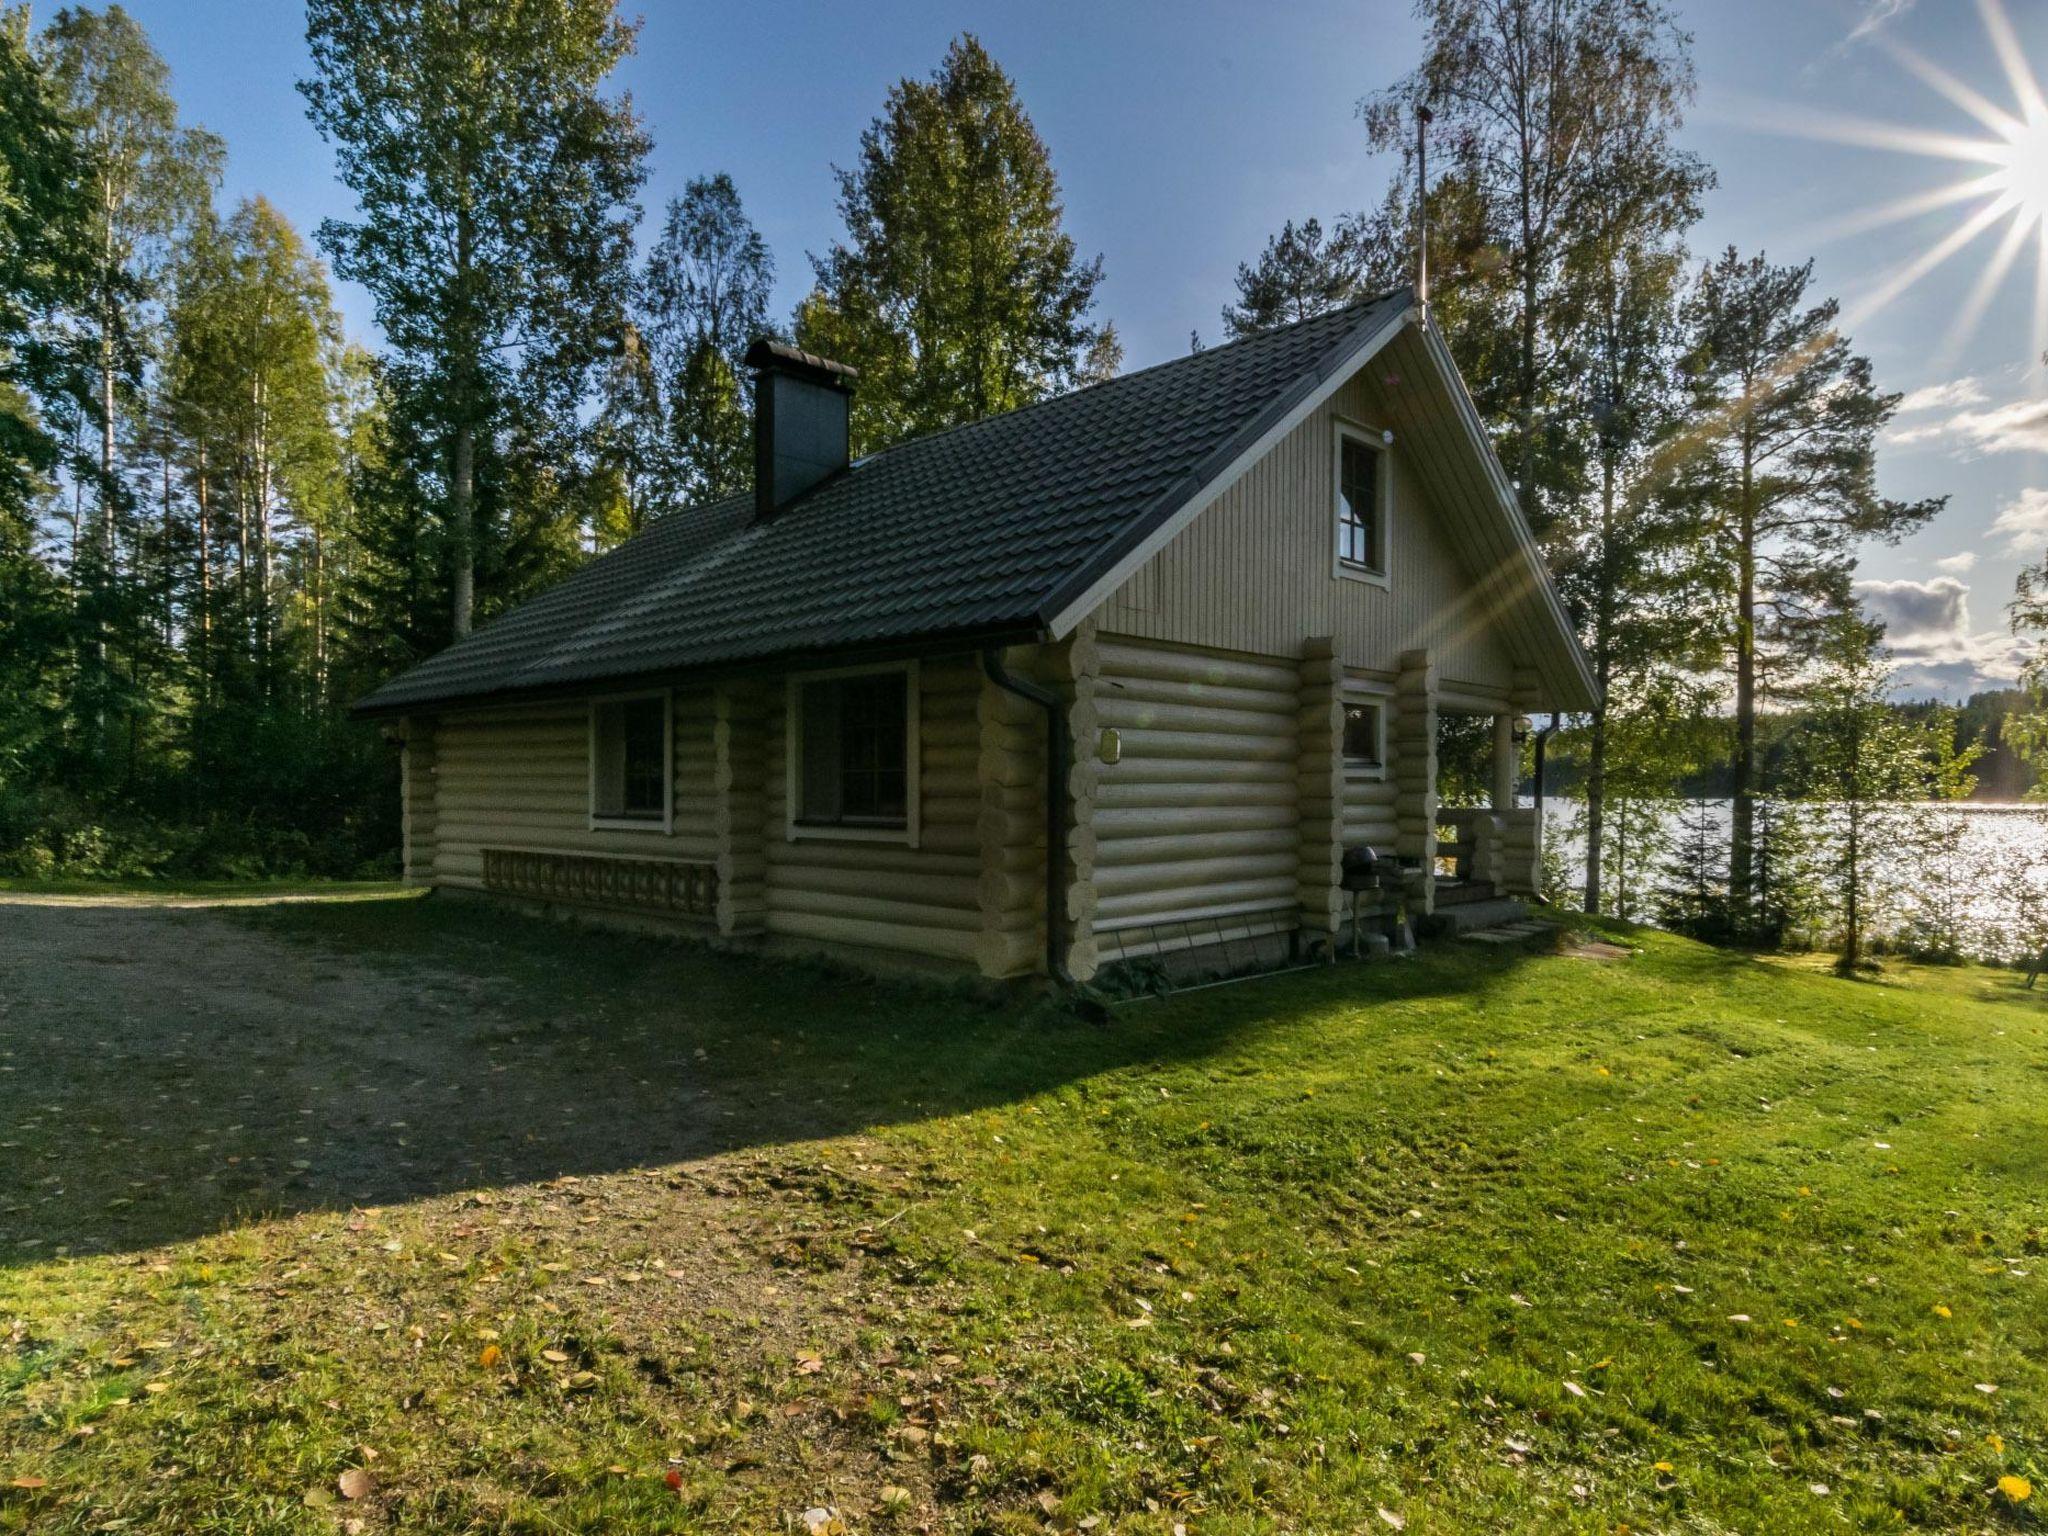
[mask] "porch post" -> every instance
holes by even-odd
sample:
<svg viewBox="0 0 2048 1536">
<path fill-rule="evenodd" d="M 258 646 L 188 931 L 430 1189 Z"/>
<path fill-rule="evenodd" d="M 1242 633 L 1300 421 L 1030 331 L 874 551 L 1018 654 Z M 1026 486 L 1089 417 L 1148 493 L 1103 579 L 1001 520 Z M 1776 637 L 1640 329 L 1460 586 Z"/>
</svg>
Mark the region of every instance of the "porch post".
<svg viewBox="0 0 2048 1536">
<path fill-rule="evenodd" d="M 1427 649 L 1401 653 L 1395 695 L 1393 774 L 1396 786 L 1397 856 L 1411 865 L 1410 897 L 1417 916 L 1434 910 L 1437 803 L 1437 670 Z"/>
<path fill-rule="evenodd" d="M 1343 696 L 1344 668 L 1334 638 L 1318 637 L 1305 641 L 1301 663 L 1297 795 L 1299 826 L 1297 889 L 1303 934 L 1334 956 L 1346 906 L 1341 887 L 1341 862 L 1344 837 Z"/>
<path fill-rule="evenodd" d="M 1491 807 L 1496 814 L 1512 811 L 1515 807 L 1515 788 L 1519 773 L 1518 753 L 1514 739 L 1515 714 L 1496 714 L 1493 718 L 1493 749 Z"/>
</svg>

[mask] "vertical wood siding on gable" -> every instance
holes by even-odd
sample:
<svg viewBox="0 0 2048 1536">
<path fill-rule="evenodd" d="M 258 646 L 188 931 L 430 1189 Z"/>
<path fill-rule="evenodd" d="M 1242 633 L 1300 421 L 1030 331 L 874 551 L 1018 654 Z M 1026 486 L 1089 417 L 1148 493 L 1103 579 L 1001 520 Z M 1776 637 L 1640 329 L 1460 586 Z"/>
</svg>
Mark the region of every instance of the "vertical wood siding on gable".
<svg viewBox="0 0 2048 1536">
<path fill-rule="evenodd" d="M 712 699 L 708 690 L 675 693 L 673 833 L 589 828 L 589 718 L 586 700 L 442 716 L 434 733 L 436 818 L 433 878 L 439 884 L 482 889 L 485 846 L 662 859 L 710 860 L 715 852 L 712 810 Z"/>
<path fill-rule="evenodd" d="M 1409 444 L 1393 444 L 1394 513 L 1390 533 L 1390 583 L 1386 588 L 1333 575 L 1335 434 L 1338 418 L 1377 428 L 1387 420 L 1371 369 L 1344 386 L 1324 409 L 1302 423 L 1117 591 L 1097 616 L 1103 631 L 1275 656 L 1296 656 L 1309 636 L 1334 636 L 1344 665 L 1393 675 L 1402 652 L 1428 648 L 1446 680 L 1507 687 L 1512 665 L 1472 575 L 1443 532 L 1429 498 L 1454 491 L 1430 486 Z"/>
</svg>

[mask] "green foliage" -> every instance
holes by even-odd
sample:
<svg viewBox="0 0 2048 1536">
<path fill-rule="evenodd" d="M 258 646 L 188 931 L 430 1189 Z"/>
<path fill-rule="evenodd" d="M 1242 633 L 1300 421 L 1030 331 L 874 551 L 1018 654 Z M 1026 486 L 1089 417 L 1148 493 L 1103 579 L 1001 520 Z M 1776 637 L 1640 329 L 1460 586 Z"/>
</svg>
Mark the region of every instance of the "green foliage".
<svg viewBox="0 0 2048 1536">
<path fill-rule="evenodd" d="M 854 167 L 839 172 L 839 206 L 847 236 L 814 261 L 817 285 L 798 310 L 798 344 L 861 369 L 862 383 L 852 406 L 856 453 L 871 452 L 904 438 L 1005 412 L 1079 383 L 1102 333 L 1088 318 L 1101 276 L 1100 260 L 1083 262 L 1062 226 L 1063 208 L 1047 150 L 1018 100 L 1013 83 L 972 35 L 960 36 L 929 81 L 902 80 L 890 91 L 883 113 L 865 131 Z"/>
<path fill-rule="evenodd" d="M 1298 226 L 1290 219 L 1268 243 L 1255 263 L 1240 263 L 1235 277 L 1238 300 L 1223 310 L 1224 331 L 1232 339 L 1304 320 L 1373 293 L 1391 290 L 1407 280 L 1409 265 L 1399 245 L 1396 228 L 1388 219 L 1353 213 L 1337 220 L 1327 237 L 1319 219 L 1308 217 Z"/>
<path fill-rule="evenodd" d="M 1440 320 L 1517 484 L 1532 528 L 1546 535 L 1582 470 L 1583 414 L 1591 401 L 1572 347 L 1586 301 L 1581 291 L 1596 247 L 1658 249 L 1654 224 L 1689 223 L 1695 195 L 1711 178 L 1669 142 L 1693 89 L 1688 37 L 1656 0 L 1417 0 L 1425 53 L 1417 70 L 1362 105 L 1375 148 L 1399 152 L 1413 176 L 1416 109 L 1426 102 L 1436 117 L 1430 133 L 1443 178 L 1430 189 L 1433 292 L 1441 291 Z"/>
<path fill-rule="evenodd" d="M 449 566 L 452 632 L 463 635 L 523 561 L 509 513 L 487 502 L 533 489 L 534 461 L 522 451 L 540 437 L 575 460 L 581 434 L 576 414 L 592 366 L 620 341 L 628 303 L 630 244 L 647 141 L 628 105 L 601 93 L 607 77 L 632 46 L 635 30 L 608 0 L 438 0 L 397 8 L 378 0 L 311 0 L 306 19 L 314 76 L 301 84 L 313 122 L 337 150 L 339 175 L 359 201 L 357 219 L 324 221 L 319 232 L 341 275 L 367 286 L 405 384 L 395 398 L 422 416 L 412 429 L 437 455 L 406 464 L 421 479 L 413 493 L 443 524 L 441 547 Z M 549 509 L 562 510 L 564 487 L 548 483 Z M 478 579 L 499 589 L 478 604 Z"/>
<path fill-rule="evenodd" d="M 1951 711 L 1914 719 L 1889 704 L 1890 671 L 1873 649 L 1853 642 L 1825 657 L 1825 669 L 1812 686 L 1808 728 L 1800 735 L 1793 782 L 1801 797 L 1824 808 L 1814 821 L 1819 857 L 1840 938 L 1839 969 L 1852 972 L 1865 962 L 1865 938 L 1878 900 L 1898 901 L 1898 893 L 1875 890 L 1870 875 L 1871 850 L 1880 844 L 1896 845 L 1909 839 L 1927 845 L 1931 835 L 1922 802 L 1960 799 L 1969 792 L 1974 751 L 1957 749 Z"/>
<path fill-rule="evenodd" d="M 1837 302 L 1806 303 L 1812 263 L 1774 267 L 1761 256 L 1743 258 L 1732 246 L 1704 269 L 1686 307 L 1690 342 L 1684 366 L 1693 399 L 1693 420 L 1666 449 L 1677 490 L 1702 509 L 1706 568 L 1718 578 L 1697 595 L 1695 610 L 1733 677 L 1735 735 L 1731 879 L 1738 901 L 1747 900 L 1753 878 L 1755 800 L 1760 790 L 1756 748 L 1758 700 L 1786 694 L 1855 608 L 1850 589 L 1857 546 L 1870 539 L 1895 542 L 1930 521 L 1947 499 L 1904 502 L 1880 496 L 1875 481 L 1875 444 L 1901 397 L 1877 390 L 1871 367 L 1836 329 Z"/>
<path fill-rule="evenodd" d="M 765 242 L 746 215 L 729 174 L 690 180 L 682 197 L 670 201 L 660 236 L 650 253 L 639 286 L 659 389 L 667 412 L 665 473 L 671 495 L 679 506 L 717 499 L 750 489 L 753 476 L 751 418 L 741 363 L 747 346 L 770 330 L 767 312 L 775 268 Z"/>
<path fill-rule="evenodd" d="M 1692 799 L 1680 810 L 1652 898 L 1658 925 L 1696 939 L 1715 942 L 1727 939 L 1728 893 L 1723 829 L 1710 803 Z"/>
<path fill-rule="evenodd" d="M 75 323 L 89 301 L 98 259 L 89 196 L 91 157 L 66 120 L 64 101 L 28 46 L 26 10 L 0 10 L 0 559 L 13 571 L 25 556 L 30 506 L 59 462 L 62 427 L 89 411 L 88 359 Z M 25 589 L 12 594 L 19 602 L 30 599 Z"/>
<path fill-rule="evenodd" d="M 2022 570 L 2010 610 L 2012 632 L 2028 649 L 2021 680 L 2030 708 L 2008 715 L 2002 724 L 2001 743 L 2029 766 L 2035 780 L 2028 797 L 2048 799 L 2048 555 L 2037 565 Z"/>
</svg>

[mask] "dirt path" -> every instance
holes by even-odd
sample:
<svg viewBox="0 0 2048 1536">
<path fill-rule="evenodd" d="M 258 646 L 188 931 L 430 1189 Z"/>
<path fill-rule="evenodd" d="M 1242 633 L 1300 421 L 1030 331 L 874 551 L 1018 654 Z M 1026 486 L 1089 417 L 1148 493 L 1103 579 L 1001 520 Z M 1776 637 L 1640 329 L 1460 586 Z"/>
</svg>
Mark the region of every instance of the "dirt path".
<svg viewBox="0 0 2048 1536">
<path fill-rule="evenodd" d="M 147 1246 L 203 1235 L 252 1215 L 394 1203 L 445 1193 L 674 1164 L 715 1150 L 735 1115 L 687 1038 L 591 1004 L 526 997 L 505 976 L 459 968 L 435 955 L 372 956 L 280 936 L 217 903 L 0 898 L 0 1125 L 18 1129 L 17 1154 L 44 1140 L 90 1146 L 93 1155 L 0 1158 L 0 1255 L 10 1242 L 78 1252 Z"/>
<path fill-rule="evenodd" d="M 327 1387 L 298 1391 L 292 1361 L 318 1361 L 354 1382 L 352 1402 L 382 1405 L 331 1428 L 338 1444 L 409 1445 L 412 1496 L 450 1485 L 490 1431 L 462 1422 L 426 1433 L 385 1383 L 419 1380 L 429 1338 L 455 1391 L 505 1383 L 477 1412 L 528 1415 L 561 1455 L 615 1457 L 627 1423 L 655 1433 L 690 1474 L 734 1493 L 771 1469 L 801 1466 L 821 1499 L 848 1500 L 885 1482 L 874 1432 L 843 1405 L 862 1398 L 808 1352 L 857 1328 L 900 1327 L 888 1277 L 862 1261 L 847 1180 L 774 1136 L 776 1094 L 716 1088 L 688 1007 L 654 1019 L 600 997 L 552 998 L 466 949 L 357 953 L 200 902 L 0 899 L 0 1324 L 70 1258 L 105 1255 L 125 1278 L 110 1296 L 61 1280 L 67 1308 L 43 1319 L 61 1347 L 15 1326 L 17 1348 L 113 1358 L 153 1335 L 163 1356 L 264 1362 L 252 1386 L 236 1369 L 207 1391 L 253 1392 L 262 1412 L 328 1413 Z M 539 1473 L 513 1462 L 465 1492 L 490 1525 Z M 182 1441 L 161 1456 L 239 1468 L 239 1448 Z M 795 1380 L 820 1397 L 769 1408 L 760 1383 Z M 843 1256 L 821 1265 L 801 1245 L 827 1218 Z M 147 1525 L 185 1529 L 172 1487 Z M 475 1364 L 486 1340 L 507 1362 L 495 1376 Z M 766 1128 L 742 1141 L 730 1128 L 755 1120 Z M 206 1284 L 202 1314 L 182 1286 Z M 0 1463 L 14 1427 L 0 1413 Z"/>
</svg>

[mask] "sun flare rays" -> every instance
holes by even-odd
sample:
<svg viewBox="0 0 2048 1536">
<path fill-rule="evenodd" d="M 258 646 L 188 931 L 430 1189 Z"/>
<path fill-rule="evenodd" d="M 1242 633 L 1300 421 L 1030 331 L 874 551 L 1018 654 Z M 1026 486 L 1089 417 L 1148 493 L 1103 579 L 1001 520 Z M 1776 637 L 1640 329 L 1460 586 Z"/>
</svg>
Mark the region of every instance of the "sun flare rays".
<svg viewBox="0 0 2048 1536">
<path fill-rule="evenodd" d="M 1979 13 L 2012 101 L 2004 106 L 1899 41 L 1887 38 L 1882 46 L 1905 71 L 1966 114 L 1983 130 L 1983 136 L 1937 131 L 1843 114 L 1767 114 L 1769 127 L 1803 137 L 1945 161 L 1959 168 L 1956 178 L 1836 217 L 1816 232 L 1823 239 L 1843 239 L 1957 207 L 1960 218 L 1920 251 L 1881 275 L 1848 305 L 1845 320 L 1852 324 L 1885 305 L 1962 252 L 1991 236 L 1986 259 L 1937 348 L 1936 356 L 1953 362 L 1974 335 L 1995 295 L 2032 246 L 2035 263 L 2031 361 L 2038 366 L 2048 341 L 2048 100 L 2000 0 L 1976 0 Z"/>
</svg>

